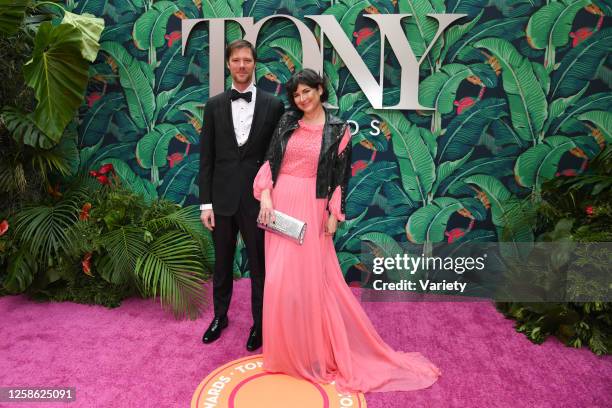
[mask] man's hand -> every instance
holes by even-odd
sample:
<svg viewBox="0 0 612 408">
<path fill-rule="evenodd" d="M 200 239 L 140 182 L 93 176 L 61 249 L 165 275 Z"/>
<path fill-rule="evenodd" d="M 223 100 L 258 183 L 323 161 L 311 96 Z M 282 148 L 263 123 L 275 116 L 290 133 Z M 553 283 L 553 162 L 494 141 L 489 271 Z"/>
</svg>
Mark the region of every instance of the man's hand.
<svg viewBox="0 0 612 408">
<path fill-rule="evenodd" d="M 275 216 L 273 210 L 273 204 L 269 188 L 261 192 L 260 211 L 258 217 L 258 221 L 266 226 L 270 223 L 275 221 Z"/>
<path fill-rule="evenodd" d="M 336 232 L 338 223 L 337 219 L 334 215 L 330 214 L 327 220 L 325 227 L 325 234 L 328 235 L 332 235 Z"/>
<path fill-rule="evenodd" d="M 215 222 L 214 213 L 212 209 L 207 209 L 209 210 L 203 210 L 202 209 L 200 218 L 203 224 L 208 230 L 213 231 L 213 230 L 215 226 Z"/>
</svg>

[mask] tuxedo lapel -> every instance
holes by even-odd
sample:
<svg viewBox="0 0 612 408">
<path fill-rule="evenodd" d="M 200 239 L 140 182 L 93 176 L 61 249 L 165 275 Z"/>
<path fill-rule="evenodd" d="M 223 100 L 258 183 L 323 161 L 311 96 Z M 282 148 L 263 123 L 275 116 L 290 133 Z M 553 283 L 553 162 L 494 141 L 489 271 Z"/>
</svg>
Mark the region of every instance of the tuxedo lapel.
<svg viewBox="0 0 612 408">
<path fill-rule="evenodd" d="M 232 141 L 231 143 L 238 149 L 238 145 L 237 140 L 234 129 L 232 110 L 231 92 L 227 90 L 224 94 L 223 105 L 223 111 L 225 118 L 225 122 L 227 125 L 228 134 Z"/>
</svg>

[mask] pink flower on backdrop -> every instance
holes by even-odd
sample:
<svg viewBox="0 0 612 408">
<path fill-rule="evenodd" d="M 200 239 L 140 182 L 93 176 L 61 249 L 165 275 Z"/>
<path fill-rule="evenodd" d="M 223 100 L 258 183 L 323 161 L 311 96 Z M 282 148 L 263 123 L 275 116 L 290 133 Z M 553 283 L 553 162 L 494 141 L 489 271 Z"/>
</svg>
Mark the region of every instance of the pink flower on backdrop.
<svg viewBox="0 0 612 408">
<path fill-rule="evenodd" d="M 184 157 L 183 156 L 182 154 L 177 152 L 178 153 L 174 153 L 168 156 L 167 159 L 169 162 L 169 167 L 172 168 L 178 163 L 182 161 Z"/>
<path fill-rule="evenodd" d="M 9 225 L 8 220 L 4 219 L 0 224 L 0 236 L 4 235 L 8 230 L 9 229 Z"/>
<path fill-rule="evenodd" d="M 573 39 L 572 42 L 572 47 L 575 47 L 585 40 L 589 38 L 593 33 L 593 30 L 589 27 L 584 27 L 579 29 L 574 32 L 570 32 L 569 36 Z"/>
<path fill-rule="evenodd" d="M 356 39 L 356 45 L 360 45 L 360 43 L 370 37 L 374 34 L 373 30 L 369 28 L 362 28 L 362 29 L 358 31 L 353 33 L 353 37 L 357 38 Z"/>
<path fill-rule="evenodd" d="M 178 41 L 181 37 L 181 32 L 179 31 L 174 31 L 169 34 L 167 34 L 163 37 L 167 40 L 167 44 L 169 48 L 173 46 L 174 42 Z"/>
<path fill-rule="evenodd" d="M 355 162 L 354 162 L 351 167 L 352 171 L 352 175 L 353 177 L 359 172 L 367 168 L 367 164 L 368 162 L 364 160 L 359 160 Z"/>
<path fill-rule="evenodd" d="M 454 105 L 457 106 L 457 114 L 460 114 L 465 110 L 469 108 L 475 104 L 475 100 L 473 98 L 469 97 L 464 97 L 463 99 L 457 100 L 454 101 Z"/>
<path fill-rule="evenodd" d="M 91 94 L 86 97 L 87 102 L 89 107 L 91 108 L 95 103 L 97 101 L 100 99 L 101 99 L 102 95 L 100 93 L 96 92 L 92 92 Z"/>
</svg>

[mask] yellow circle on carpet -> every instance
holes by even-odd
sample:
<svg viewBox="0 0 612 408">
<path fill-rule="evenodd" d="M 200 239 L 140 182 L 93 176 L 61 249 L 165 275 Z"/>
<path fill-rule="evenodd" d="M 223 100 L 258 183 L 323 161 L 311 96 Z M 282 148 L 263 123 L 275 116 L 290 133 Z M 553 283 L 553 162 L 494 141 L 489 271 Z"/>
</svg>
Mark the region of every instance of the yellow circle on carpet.
<svg viewBox="0 0 612 408">
<path fill-rule="evenodd" d="M 364 395 L 360 393 L 340 394 L 332 384 L 319 384 L 297 379 L 284 374 L 267 373 L 263 369 L 263 355 L 256 355 L 235 360 L 213 371 L 199 384 L 192 398 L 191 408 L 285 408 L 289 406 L 293 408 L 363 408 L 367 407 Z"/>
</svg>

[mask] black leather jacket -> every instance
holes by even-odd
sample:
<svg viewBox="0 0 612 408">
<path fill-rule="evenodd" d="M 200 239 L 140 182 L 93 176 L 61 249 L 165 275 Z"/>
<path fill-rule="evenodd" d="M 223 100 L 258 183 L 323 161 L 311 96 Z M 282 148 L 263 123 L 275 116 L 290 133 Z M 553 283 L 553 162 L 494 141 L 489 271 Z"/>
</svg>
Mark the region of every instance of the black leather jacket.
<svg viewBox="0 0 612 408">
<path fill-rule="evenodd" d="M 337 186 L 341 186 L 341 211 L 345 213 L 346 190 L 351 172 L 351 156 L 352 146 L 350 141 L 342 152 L 338 154 L 339 145 L 348 126 L 346 122 L 332 115 L 326 109 L 326 116 L 320 153 L 317 170 L 316 187 L 316 197 L 330 199 Z M 269 161 L 272 175 L 273 185 L 276 183 L 288 141 L 294 130 L 299 127 L 298 121 L 302 116 L 301 112 L 288 111 L 280 119 L 272 137 L 265 159 Z"/>
</svg>

